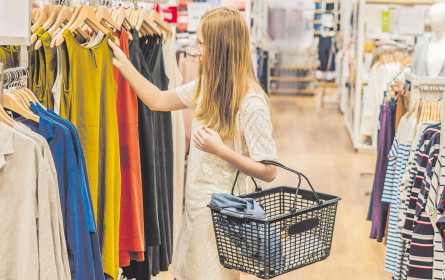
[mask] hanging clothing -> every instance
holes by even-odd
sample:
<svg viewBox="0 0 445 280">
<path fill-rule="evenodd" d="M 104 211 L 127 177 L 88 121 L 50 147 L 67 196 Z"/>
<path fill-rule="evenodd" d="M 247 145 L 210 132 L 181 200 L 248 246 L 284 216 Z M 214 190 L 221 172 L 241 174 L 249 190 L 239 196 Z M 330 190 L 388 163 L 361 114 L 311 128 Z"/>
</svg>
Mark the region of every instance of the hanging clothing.
<svg viewBox="0 0 445 280">
<path fill-rule="evenodd" d="M 154 128 L 156 132 L 155 143 L 155 155 L 156 159 L 159 164 L 156 169 L 158 178 L 157 177 L 158 195 L 158 209 L 161 241 L 160 246 L 153 247 L 153 275 L 157 274 L 161 271 L 168 271 L 171 260 L 173 249 L 173 237 L 172 233 L 173 223 L 173 148 L 171 112 L 154 112 Z M 165 68 L 163 56 L 162 37 L 149 37 L 139 42 L 150 74 L 151 82 L 161 90 L 167 90 L 169 82 L 165 72 Z"/>
<path fill-rule="evenodd" d="M 47 148 L 48 144 L 35 137 L 32 138 L 18 131 L 24 131 L 16 126 L 12 128 L 0 123 L 0 189 L 2 221 L 0 228 L 1 235 L 7 242 L 0 246 L 0 255 L 2 259 L 0 266 L 0 271 L 5 279 L 71 279 L 67 256 L 61 209 L 57 188 L 57 182 L 53 163 Z"/>
<path fill-rule="evenodd" d="M 226 162 L 216 156 L 200 151 L 193 144 L 190 148 L 190 157 L 187 170 L 185 213 L 173 259 L 172 274 L 177 280 L 200 279 L 210 280 L 231 279 L 239 279 L 241 273 L 223 268 L 220 264 L 215 239 L 211 214 L 207 207 L 213 193 L 230 193 L 236 174 L 236 169 Z M 238 116 L 237 126 L 240 139 L 226 143 L 230 148 L 251 158 L 256 161 L 277 159 L 275 144 L 272 138 L 272 127 L 270 119 L 270 113 L 267 101 L 262 93 L 253 93 L 245 97 Z M 177 89 L 178 98 L 187 106 L 194 109 L 201 104 L 193 103 L 193 96 L 196 80 Z M 235 192 L 246 191 L 247 186 L 246 177 L 242 175 L 239 181 Z M 195 120 L 193 121 L 192 136 L 196 132 L 200 124 Z"/>
<path fill-rule="evenodd" d="M 19 54 L 20 48 L 15 46 L 6 46 L 0 45 L 0 63 L 3 63 L 3 69 L 7 69 L 17 67 L 20 65 L 19 60 Z"/>
<path fill-rule="evenodd" d="M 117 68 L 114 68 L 114 74 L 117 85 L 117 90 L 116 109 L 118 122 L 120 154 L 121 186 L 120 223 L 119 226 L 119 266 L 124 267 L 130 265 L 130 260 L 143 261 L 145 247 L 144 232 L 142 188 L 141 170 L 138 125 L 138 108 L 137 97 L 133 90 Z M 128 58 L 129 56 L 129 34 L 124 28 L 120 33 L 114 33 L 119 39 L 120 47 Z"/>
<path fill-rule="evenodd" d="M 319 39 L 319 49 L 318 47 L 319 53 L 320 65 L 317 69 L 324 72 L 329 71 L 335 71 L 335 56 L 336 50 L 332 51 L 332 55 L 330 65 L 328 65 L 329 63 L 329 59 L 333 42 L 334 39 L 331 37 L 326 37 L 320 36 Z"/>
<path fill-rule="evenodd" d="M 103 279 L 104 277 L 103 266 L 101 257 L 100 248 L 93 208 L 89 183 L 86 165 L 84 153 L 80 141 L 78 133 L 74 125 L 70 122 L 60 117 L 51 110 L 43 108 L 39 104 L 35 104 L 37 111 L 34 108 L 33 110 L 40 115 L 42 114 L 52 120 L 65 127 L 69 132 L 74 145 L 74 152 L 76 156 L 78 169 L 80 173 L 82 188 L 82 196 L 89 232 L 91 247 L 87 246 L 83 250 L 92 250 L 93 265 L 94 271 L 94 279 Z"/>
<path fill-rule="evenodd" d="M 374 177 L 372 199 L 371 203 L 372 205 L 372 225 L 370 238 L 377 239 L 378 242 L 382 242 L 385 229 L 388 210 L 388 205 L 382 202 L 382 196 L 384 183 L 388 162 L 387 156 L 389 152 L 394 137 L 394 133 L 392 130 L 392 115 L 391 108 L 392 106 L 389 102 L 381 106 L 381 114 L 380 118 L 381 128 L 379 132 L 377 151 L 376 171 Z"/>
<path fill-rule="evenodd" d="M 30 109 L 41 118 L 39 123 L 20 117 L 16 117 L 15 120 L 19 121 L 27 126 L 42 136 L 48 141 L 55 164 L 57 173 L 62 213 L 63 217 L 66 235 L 68 252 L 70 262 L 72 279 L 104 279 L 101 263 L 96 257 L 100 248 L 94 248 L 92 242 L 91 232 L 95 232 L 95 224 L 89 201 L 89 196 L 86 184 L 82 182 L 84 176 L 79 170 L 73 142 L 69 130 L 58 122 L 53 120 L 38 110 L 36 106 L 32 104 Z M 96 270 L 99 270 L 99 278 L 95 278 L 97 274 Z"/>
<path fill-rule="evenodd" d="M 155 146 L 155 135 L 157 135 L 155 128 L 155 112 L 152 111 L 138 98 L 138 122 L 140 151 L 142 182 L 143 205 L 144 211 L 144 228 L 146 249 L 143 262 L 130 261 L 130 266 L 123 268 L 123 275 L 130 279 L 133 278 L 140 280 L 150 279 L 153 272 L 153 247 L 161 245 L 161 237 L 159 221 L 158 200 L 158 191 L 162 186 L 158 186 L 160 183 L 156 171 L 159 163 L 156 159 Z M 129 45 L 129 54 L 130 60 L 137 70 L 147 79 L 151 81 L 151 76 L 146 62 L 140 46 L 138 30 L 131 30 L 133 38 Z"/>
<path fill-rule="evenodd" d="M 118 275 L 119 261 L 119 250 L 118 246 L 119 238 L 120 198 L 121 190 L 120 162 L 116 108 L 116 86 L 114 79 L 112 60 L 113 55 L 107 44 L 107 40 L 111 38 L 110 32 L 102 42 L 93 47 L 84 47 L 77 42 L 70 30 L 66 29 L 62 34 L 65 39 L 63 46 L 62 59 L 63 70 L 61 102 L 61 116 L 70 121 L 76 126 L 84 150 L 94 212 L 96 220 L 104 272 L 115 279 Z"/>
<path fill-rule="evenodd" d="M 398 214 L 401 201 L 400 198 L 400 190 L 403 177 L 402 177 L 407 165 L 410 152 L 411 144 L 417 121 L 413 115 L 409 120 L 406 116 L 403 116 L 400 121 L 394 140 L 388 155 L 388 165 L 385 178 L 382 196 L 382 202 L 391 204 L 388 226 L 388 234 L 385 261 L 385 270 L 394 274 L 399 267 L 398 267 L 396 262 L 402 251 L 401 231 L 398 227 Z"/>
<path fill-rule="evenodd" d="M 407 242 L 407 246 L 409 254 L 407 270 L 407 277 L 414 277 L 418 279 L 432 279 L 434 258 L 434 229 L 428 216 L 424 212 L 424 207 L 428 194 L 428 189 L 430 185 L 432 177 L 432 171 L 437 161 L 439 152 L 440 132 L 436 127 L 430 127 L 425 131 L 420 141 L 420 147 L 417 159 L 417 171 L 411 193 L 405 224 L 402 231 L 402 236 Z"/>
<path fill-rule="evenodd" d="M 52 89 L 54 85 L 55 80 L 55 76 L 57 69 L 57 61 L 56 48 L 51 48 L 50 46 L 52 39 L 50 33 L 43 30 L 37 34 L 37 38 L 42 41 L 42 45 L 38 50 L 42 55 L 39 56 L 39 59 L 41 59 L 40 64 L 44 64 L 44 76 L 45 82 L 44 84 L 43 95 L 39 97 L 39 102 L 48 109 L 53 110 L 54 108 L 54 97 L 52 93 Z"/>
<path fill-rule="evenodd" d="M 174 165 L 174 172 L 173 176 L 174 180 L 173 209 L 173 245 L 175 245 L 178 236 L 183 214 L 184 188 L 185 150 L 185 132 L 183 115 L 181 111 L 172 111 L 172 129 Z M 175 54 L 175 46 L 174 37 L 171 38 L 165 41 L 164 40 L 163 51 L 165 68 L 165 72 L 169 80 L 168 89 L 173 89 L 182 85 L 182 77 L 179 70 Z"/>
<path fill-rule="evenodd" d="M 41 47 L 39 50 L 34 50 L 34 43 L 30 48 L 30 69 L 28 85 L 29 89 L 33 92 L 39 101 L 39 102 L 44 103 L 47 98 L 45 98 L 46 80 L 45 73 L 46 75 L 44 52 Z M 35 33 L 37 36 L 41 36 L 45 31 L 41 26 Z"/>
</svg>

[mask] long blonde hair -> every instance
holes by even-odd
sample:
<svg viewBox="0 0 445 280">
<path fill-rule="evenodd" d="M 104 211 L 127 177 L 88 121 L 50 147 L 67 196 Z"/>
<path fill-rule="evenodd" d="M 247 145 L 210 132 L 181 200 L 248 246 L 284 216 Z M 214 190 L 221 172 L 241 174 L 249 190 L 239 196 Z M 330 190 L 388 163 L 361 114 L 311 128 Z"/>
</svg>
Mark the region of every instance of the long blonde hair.
<svg viewBox="0 0 445 280">
<path fill-rule="evenodd" d="M 194 99 L 200 104 L 196 110 L 194 117 L 210 128 L 218 132 L 224 142 L 233 140 L 236 133 L 236 116 L 249 87 L 249 82 L 253 82 L 257 87 L 261 88 L 256 78 L 251 57 L 249 31 L 246 21 L 238 10 L 234 8 L 223 7 L 207 12 L 202 18 L 200 24 L 204 43 L 203 50 L 203 56 L 199 64 L 199 74 Z"/>
</svg>

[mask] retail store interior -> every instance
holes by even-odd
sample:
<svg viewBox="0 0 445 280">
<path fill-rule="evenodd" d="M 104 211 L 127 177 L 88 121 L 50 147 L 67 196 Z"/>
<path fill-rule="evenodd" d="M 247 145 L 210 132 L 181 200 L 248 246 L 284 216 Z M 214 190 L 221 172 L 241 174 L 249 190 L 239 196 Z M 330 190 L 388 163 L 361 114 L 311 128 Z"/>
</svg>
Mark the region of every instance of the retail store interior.
<svg viewBox="0 0 445 280">
<path fill-rule="evenodd" d="M 304 280 L 445 279 L 445 143 L 441 134 L 445 95 L 445 2 L 425 0 L 174 0 L 117 1 L 108 0 L 0 0 L 0 225 L 0 233 L 11 246 L 0 246 L 0 271 L 7 279 L 222 280 L 253 279 Z M 308 190 L 308 195 L 280 196 L 280 210 L 271 214 L 259 196 L 252 196 L 268 215 L 266 221 L 249 216 L 234 216 L 206 205 L 209 232 L 213 245 L 212 260 L 218 272 L 211 274 L 208 257 L 190 247 L 179 245 L 194 220 L 188 212 L 195 169 L 195 107 L 168 112 L 151 109 L 115 62 L 116 53 L 109 45 L 112 40 L 140 74 L 162 92 L 186 91 L 203 71 L 200 48 L 208 48 L 200 38 L 201 19 L 220 7 L 232 7 L 244 17 L 250 36 L 250 55 L 256 77 L 268 101 L 276 158 L 270 158 L 298 173 L 279 167 L 275 181 L 261 183 L 264 192 L 283 186 L 297 190 L 300 172 L 308 178 L 315 191 L 303 180 L 300 188 Z M 255 142 L 268 131 L 266 123 L 248 123 L 263 134 L 250 136 Z M 319 203 L 317 193 L 336 198 Z M 307 198 L 310 202 L 296 209 L 297 200 Z M 200 158 L 200 163 L 220 159 L 212 156 Z M 204 168 L 205 182 L 214 174 Z M 36 166 L 20 166 L 19 160 L 27 163 L 36 162 Z M 196 256 L 196 260 L 181 260 L 182 256 Z M 286 206 L 286 199 L 294 201 L 293 208 Z M 214 164 L 224 169 L 227 162 Z M 248 193 L 255 193 L 250 181 Z M 235 180 L 235 168 L 229 182 Z M 20 269 L 26 262 L 29 269 Z"/>
</svg>

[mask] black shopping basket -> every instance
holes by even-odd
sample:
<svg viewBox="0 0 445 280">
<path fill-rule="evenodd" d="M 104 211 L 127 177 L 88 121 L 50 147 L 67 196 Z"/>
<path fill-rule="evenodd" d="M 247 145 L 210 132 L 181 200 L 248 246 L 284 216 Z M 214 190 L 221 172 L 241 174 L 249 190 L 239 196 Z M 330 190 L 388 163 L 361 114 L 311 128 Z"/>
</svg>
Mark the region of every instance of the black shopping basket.
<svg viewBox="0 0 445 280">
<path fill-rule="evenodd" d="M 274 165 L 285 169 L 298 175 L 299 180 L 296 188 L 292 187 L 281 186 L 263 190 L 255 184 L 256 190 L 252 193 L 239 196 L 243 198 L 253 198 L 266 212 L 268 218 L 262 218 L 226 211 L 221 208 L 210 205 L 217 245 L 220 262 L 225 268 L 238 270 L 266 280 L 325 259 L 330 255 L 337 205 L 340 197 L 315 191 L 306 176 L 275 161 L 262 161 L 262 163 Z M 300 189 L 301 176 L 307 181 L 312 190 Z M 238 177 L 238 173 L 232 189 L 232 194 Z"/>
</svg>

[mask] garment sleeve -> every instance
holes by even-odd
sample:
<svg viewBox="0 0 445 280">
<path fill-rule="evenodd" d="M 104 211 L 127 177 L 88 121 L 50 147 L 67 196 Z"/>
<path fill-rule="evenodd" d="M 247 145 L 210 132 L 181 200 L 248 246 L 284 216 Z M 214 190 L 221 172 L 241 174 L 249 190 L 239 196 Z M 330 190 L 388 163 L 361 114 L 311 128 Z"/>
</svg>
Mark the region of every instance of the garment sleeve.
<svg viewBox="0 0 445 280">
<path fill-rule="evenodd" d="M 39 251 L 40 279 L 57 279 L 58 275 L 54 245 L 55 243 L 54 237 L 52 233 L 53 225 L 51 220 L 50 197 L 49 189 L 53 187 L 54 180 L 51 173 L 49 166 L 41 162 L 37 176 L 38 219 L 38 241 Z"/>
<path fill-rule="evenodd" d="M 384 183 L 382 197 L 382 203 L 392 203 L 393 195 L 396 193 L 398 185 L 397 184 L 398 180 L 397 176 L 401 172 L 397 170 L 397 166 L 398 150 L 399 146 L 398 141 L 398 134 L 396 134 L 388 156 L 388 164 Z"/>
<path fill-rule="evenodd" d="M 241 111 L 241 120 L 240 124 L 241 132 L 248 147 L 249 157 L 256 161 L 269 160 L 273 160 L 277 159 L 276 145 L 272 137 L 272 125 L 270 117 L 270 112 L 269 105 L 265 97 L 259 94 L 247 98 L 243 103 Z"/>
<path fill-rule="evenodd" d="M 176 89 L 177 95 L 178 97 L 184 105 L 195 110 L 196 106 L 195 102 L 193 102 L 194 96 L 194 91 L 197 81 L 198 80 L 195 80 L 177 88 Z"/>
</svg>

